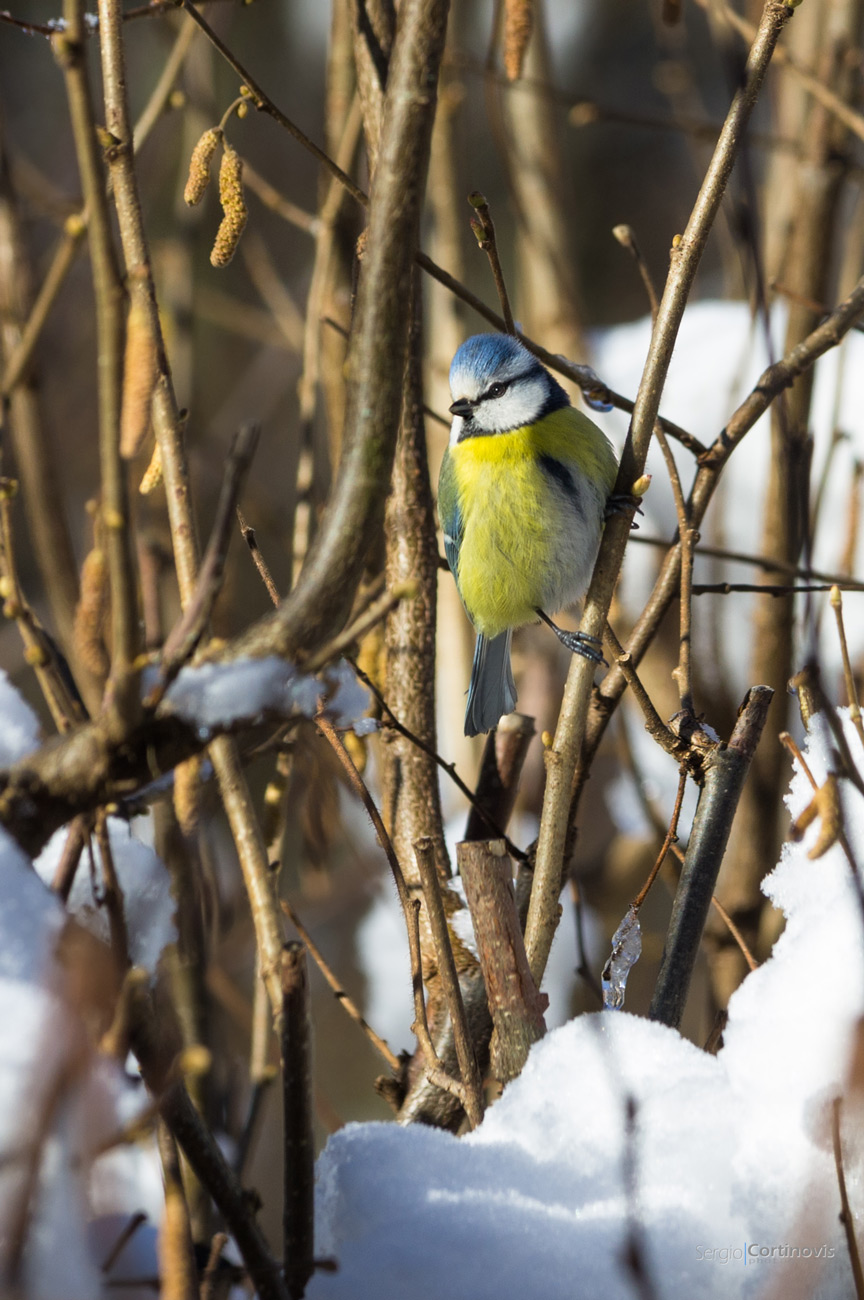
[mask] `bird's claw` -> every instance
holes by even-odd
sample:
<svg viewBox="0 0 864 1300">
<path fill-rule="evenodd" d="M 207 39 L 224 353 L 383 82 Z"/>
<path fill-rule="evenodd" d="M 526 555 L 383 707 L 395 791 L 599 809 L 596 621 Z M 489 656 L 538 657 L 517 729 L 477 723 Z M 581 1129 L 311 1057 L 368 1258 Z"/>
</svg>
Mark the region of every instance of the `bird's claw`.
<svg viewBox="0 0 864 1300">
<path fill-rule="evenodd" d="M 578 654 L 599 665 L 608 666 L 600 650 L 594 647 L 603 645 L 600 639 L 580 632 L 571 632 L 560 629 L 556 629 L 560 641 L 571 653 Z"/>
<path fill-rule="evenodd" d="M 604 513 L 604 520 L 608 520 L 615 515 L 626 513 L 633 510 L 642 516 L 644 512 L 640 509 L 642 498 L 628 493 L 612 493 L 607 500 Z M 631 529 L 638 529 L 638 525 L 634 518 L 631 522 Z"/>
</svg>

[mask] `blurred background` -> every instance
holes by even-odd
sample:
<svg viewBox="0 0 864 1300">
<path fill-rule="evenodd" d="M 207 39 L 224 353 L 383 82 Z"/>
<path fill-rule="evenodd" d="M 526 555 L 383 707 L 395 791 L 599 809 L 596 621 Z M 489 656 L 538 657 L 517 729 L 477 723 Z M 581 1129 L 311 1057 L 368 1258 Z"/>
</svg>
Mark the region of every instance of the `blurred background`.
<svg viewBox="0 0 864 1300">
<path fill-rule="evenodd" d="M 539 4 L 520 79 L 509 81 L 501 56 L 501 15 L 494 4 L 453 1 L 422 237 L 427 253 L 497 310 L 488 265 L 469 228 L 468 192 L 481 190 L 490 203 L 516 316 L 525 332 L 551 351 L 593 366 L 612 389 L 634 398 L 650 336 L 649 300 L 637 263 L 612 230 L 629 225 L 651 280 L 662 291 L 674 237 L 683 232 L 741 70 L 760 6 L 649 0 L 549 0 Z M 203 131 L 218 124 L 239 92 L 239 77 L 169 6 L 130 6 L 125 31 L 133 116 L 157 109 L 136 163 L 176 393 L 184 409 L 196 518 L 206 539 L 231 436 L 242 422 L 260 420 L 263 434 L 241 505 L 281 594 L 291 589 L 326 499 L 340 445 L 345 346 L 362 215 L 350 200 L 334 201 L 330 182 L 309 154 L 264 113 L 228 118 L 225 136 L 243 158 L 249 222 L 230 267 L 213 269 L 209 257 L 220 216 L 215 183 L 195 209 L 182 201 L 191 152 Z M 790 24 L 703 260 L 661 411 L 709 445 L 765 367 L 806 335 L 862 274 L 861 3 L 807 0 Z M 22 482 L 12 514 L 18 572 L 25 595 L 76 669 L 74 618 L 79 571 L 94 542 L 91 502 L 99 495 L 95 326 L 87 246 L 73 232 L 81 197 L 63 82 L 46 30 L 58 16 L 56 3 L 23 0 L 0 25 L 4 365 L 13 353 L 33 299 L 65 245 L 74 245 L 24 379 L 6 403 L 1 472 Z M 281 885 L 343 985 L 395 1051 L 412 1048 L 410 982 L 401 918 L 372 833 L 311 726 L 281 755 L 250 756 L 249 773 L 258 802 L 275 776 L 281 791 Z M 856 335 L 820 372 L 815 388 L 798 384 L 778 417 L 748 434 L 702 530 L 703 544 L 844 577 L 860 576 L 861 341 Z M 698 596 L 693 614 L 697 712 L 726 737 L 747 684 L 766 681 L 779 692 L 729 854 L 738 863 L 725 898 L 758 959 L 769 949 L 777 925 L 757 890 L 783 839 L 788 760 L 775 737 L 788 724 L 786 681 L 811 653 L 821 657 L 831 698 L 845 704 L 836 635 L 822 595 L 776 598 L 742 593 Z M 213 791 L 205 781 L 194 856 L 195 904 L 176 962 L 192 967 L 198 1029 L 216 1054 L 206 1103 L 216 1124 L 237 1141 L 249 1116 L 255 946 L 233 848 Z M 279 108 L 365 187 L 370 179 L 358 110 L 349 0 L 206 4 L 208 21 Z M 599 752 L 582 808 L 573 871 L 581 892 L 587 961 L 597 978 L 612 933 L 654 859 L 674 802 L 677 770 L 645 737 L 641 715 L 625 701 Z M 392 1115 L 372 1086 L 382 1062 L 313 971 L 319 1137 L 348 1120 Z M 481 749 L 461 734 L 473 639 L 449 574 L 441 573 L 438 618 L 438 752 L 472 785 Z M 152 452 L 152 435 L 129 464 L 147 645 L 157 647 L 179 614 L 163 492 L 137 492 Z M 422 284 L 428 449 L 433 488 L 447 436 L 447 369 L 456 346 L 486 323 L 429 278 Z M 646 598 L 677 521 L 666 469 L 659 455 L 611 621 L 622 641 Z M 521 708 L 540 732 L 554 728 L 568 656 L 539 626 L 518 634 L 515 661 Z M 684 1029 L 702 1044 L 747 966 L 716 917 Z M 237 531 L 213 632 L 228 638 L 268 611 L 270 601 Z M 581 957 L 569 893 L 550 971 L 551 1024 L 598 1005 L 593 987 L 574 974 Z M 646 904 L 644 958 L 632 976 L 627 1008 L 647 1009 L 675 884 L 672 870 Z M 677 607 L 645 660 L 641 674 L 663 719 L 676 711 Z M 535 836 L 543 792 L 540 739 L 530 749 L 511 835 L 524 848 Z M 0 627 L 0 662 L 53 731 L 11 618 Z M 697 562 L 696 582 L 778 582 L 777 571 L 710 556 Z M 275 1141 L 254 1142 L 245 1176 L 265 1194 L 264 1222 L 278 1239 L 278 1196 L 267 1196 Z M 445 776 L 441 791 L 451 844 L 463 836 L 467 805 Z M 852 658 L 861 677 L 861 594 L 845 600 Z M 191 868 L 168 831 L 156 815 L 155 840 L 179 878 Z M 374 792 L 380 763 L 380 740 L 355 746 Z M 621 449 L 627 417 L 616 410 L 594 416 Z M 685 493 L 696 469 L 692 454 L 675 448 Z M 680 825 L 683 845 L 696 801 L 691 786 Z M 371 641 L 360 656 L 372 676 L 380 645 Z M 164 94 L 152 98 L 171 59 L 176 69 Z M 264 1126 L 276 1132 L 279 1108 L 265 1103 Z M 99 73 L 95 39 L 89 51 L 98 103 Z"/>
</svg>

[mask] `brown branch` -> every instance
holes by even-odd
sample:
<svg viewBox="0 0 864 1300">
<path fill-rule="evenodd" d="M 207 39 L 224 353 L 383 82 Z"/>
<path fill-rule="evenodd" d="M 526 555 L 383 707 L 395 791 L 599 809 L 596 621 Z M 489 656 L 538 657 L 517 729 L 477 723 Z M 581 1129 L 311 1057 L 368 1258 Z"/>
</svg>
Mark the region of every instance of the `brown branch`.
<svg viewBox="0 0 864 1300">
<path fill-rule="evenodd" d="M 344 620 L 372 540 L 379 535 L 384 502 L 381 484 L 388 481 L 394 453 L 402 395 L 403 365 L 412 301 L 410 288 L 435 104 L 434 89 L 442 54 L 447 12 L 446 0 L 412 0 L 403 7 L 389 70 L 381 146 L 369 216 L 367 248 L 361 268 L 347 368 L 348 375 L 342 461 L 324 517 L 297 584 L 273 616 L 269 630 L 283 654 L 306 649 L 322 641 Z M 250 651 L 259 640 L 260 631 L 249 642 Z"/>
<path fill-rule="evenodd" d="M 69 679 L 68 668 L 63 664 L 57 647 L 45 631 L 25 597 L 21 588 L 16 559 L 15 541 L 11 515 L 11 505 L 18 485 L 11 480 L 0 478 L 0 574 L 2 578 L 2 613 L 5 618 L 15 620 L 23 643 L 25 661 L 32 667 L 55 724 L 60 733 L 67 733 L 85 718 L 86 712 Z"/>
<path fill-rule="evenodd" d="M 454 1041 L 463 1087 L 462 1101 L 471 1127 L 476 1128 L 483 1120 L 483 1099 L 482 1082 L 469 1029 L 441 895 L 441 888 L 433 843 L 427 835 L 415 841 L 414 850 L 422 886 L 427 918 L 436 954 L 437 970 L 444 992 L 454 1036 Z"/>
<path fill-rule="evenodd" d="M 751 972 L 758 968 L 759 962 L 755 959 L 746 942 L 740 930 L 727 911 L 720 902 L 716 895 L 712 895 L 711 902 L 726 926 L 742 954 Z"/>
<path fill-rule="evenodd" d="M 129 511 L 125 469 L 119 450 L 120 386 L 122 360 L 123 292 L 116 261 L 107 202 L 105 178 L 97 144 L 96 123 L 85 60 L 83 0 L 64 0 L 66 32 L 52 41 L 55 57 L 63 70 L 83 192 L 90 217 L 88 228 L 97 322 L 99 397 L 99 437 L 102 490 L 101 510 L 104 525 L 111 586 L 113 706 L 122 719 L 133 719 L 140 708 L 137 673 L 132 670 L 140 648 L 134 570 L 129 533 Z"/>
<path fill-rule="evenodd" d="M 494 838 L 502 839 L 495 827 L 508 824 L 518 793 L 519 780 L 530 743 L 536 733 L 534 719 L 523 714 L 514 713 L 507 716 L 487 737 L 483 751 L 474 799 L 464 833 L 464 841 L 488 840 L 490 827 Z M 512 855 L 505 838 L 505 848 Z"/>
<path fill-rule="evenodd" d="M 843 616 L 841 591 L 839 585 L 832 585 L 830 603 L 834 611 L 842 658 L 850 718 L 864 747 L 864 726 L 862 720 L 857 688 L 848 650 Z"/>
<path fill-rule="evenodd" d="M 745 698 L 733 733 L 727 746 L 717 745 L 704 761 L 704 781 L 675 899 L 660 970 L 649 1014 L 652 1018 L 675 1027 L 680 1024 L 698 949 L 735 813 L 750 763 L 761 735 L 773 693 L 768 687 L 752 687 Z"/>
<path fill-rule="evenodd" d="M 148 987 L 138 986 L 132 1030 L 132 1046 L 140 1064 L 145 1083 L 158 1102 L 159 1113 L 181 1148 L 198 1178 L 213 1199 L 238 1247 L 249 1275 L 262 1300 L 290 1300 L 278 1265 L 271 1255 L 254 1215 L 254 1202 L 241 1186 L 191 1100 L 182 1079 L 176 1079 L 173 1050 L 165 1040 L 164 1027 L 156 1013 Z"/>
<path fill-rule="evenodd" d="M 395 451 L 391 488 L 385 511 L 385 574 L 388 587 L 414 582 L 414 594 L 395 608 L 384 629 L 383 673 L 389 700 L 408 730 L 425 742 L 421 749 L 399 734 L 388 733 L 380 750 L 382 806 L 397 852 L 413 880 L 414 847 L 419 837 L 428 836 L 432 841 L 439 870 L 445 878 L 451 873 L 441 808 L 440 783 L 432 753 L 437 750 L 435 669 L 438 577 L 436 526 L 423 415 L 423 365 L 418 272 L 412 274 L 412 293 L 414 301 L 402 390 L 402 417 Z"/>
<path fill-rule="evenodd" d="M 283 1266 L 290 1300 L 301 1300 L 314 1267 L 314 1156 L 310 1003 L 304 944 L 295 941 L 284 945 L 281 967 L 282 1004 L 281 1015 L 281 1045 L 284 1143 L 283 1150 Z"/>
<path fill-rule="evenodd" d="M 154 708 L 182 667 L 192 656 L 206 630 L 222 586 L 235 509 L 258 444 L 260 425 L 250 424 L 240 429 L 233 438 L 227 456 L 210 539 L 203 556 L 193 597 L 186 605 L 180 620 L 171 631 L 162 650 L 159 681 L 145 700 L 145 707 Z"/>
<path fill-rule="evenodd" d="M 681 740 L 661 719 L 632 663 L 632 656 L 624 650 L 608 621 L 605 627 L 605 636 L 612 648 L 616 661 L 642 712 L 645 720 L 645 728 L 658 745 L 673 757 L 679 760 L 685 756 L 689 748 L 686 742 Z"/>
<path fill-rule="evenodd" d="M 682 711 L 694 714 L 691 659 L 692 649 L 692 603 L 693 555 L 695 543 L 699 540 L 699 533 L 690 526 L 687 509 L 679 473 L 672 453 L 662 428 L 655 426 L 654 432 L 665 461 L 675 502 L 681 551 L 679 642 L 679 662 L 672 674 L 678 685 Z"/>
<path fill-rule="evenodd" d="M 490 1046 L 492 1074 L 504 1084 L 518 1076 L 524 1067 L 530 1047 L 546 1033 L 544 1014 L 549 999 L 538 991 L 529 968 L 514 893 L 511 863 L 500 840 L 462 842 L 457 847 L 458 865 L 472 919 L 478 954 L 494 1028 Z"/>
<path fill-rule="evenodd" d="M 238 506 L 236 513 L 242 536 L 248 547 L 255 565 L 261 577 L 270 598 L 274 606 L 278 606 L 281 601 L 271 573 L 257 542 L 256 530 L 247 523 L 239 507 Z"/>
</svg>

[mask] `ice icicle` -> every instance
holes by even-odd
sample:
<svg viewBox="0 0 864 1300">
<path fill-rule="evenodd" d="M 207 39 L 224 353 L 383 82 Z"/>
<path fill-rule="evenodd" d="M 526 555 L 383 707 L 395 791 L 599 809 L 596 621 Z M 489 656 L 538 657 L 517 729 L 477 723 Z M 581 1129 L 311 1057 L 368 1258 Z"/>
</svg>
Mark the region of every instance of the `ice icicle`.
<svg viewBox="0 0 864 1300">
<path fill-rule="evenodd" d="M 641 929 L 636 908 L 631 906 L 620 923 L 613 937 L 611 954 L 602 972 L 603 1009 L 620 1009 L 624 1006 L 626 983 L 631 969 L 641 955 L 642 947 Z"/>
</svg>

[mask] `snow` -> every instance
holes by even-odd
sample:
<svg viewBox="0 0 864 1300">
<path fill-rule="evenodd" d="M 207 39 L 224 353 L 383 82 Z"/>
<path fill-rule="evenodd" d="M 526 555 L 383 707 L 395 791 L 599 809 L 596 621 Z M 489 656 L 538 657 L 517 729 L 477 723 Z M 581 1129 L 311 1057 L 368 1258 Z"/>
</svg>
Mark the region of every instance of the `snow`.
<svg viewBox="0 0 864 1300">
<path fill-rule="evenodd" d="M 175 909 L 169 873 L 153 849 L 139 840 L 128 823 L 112 816 L 108 821 L 109 839 L 119 886 L 123 895 L 131 962 L 153 973 L 165 944 L 176 941 Z M 84 927 L 107 945 L 110 940 L 110 927 L 106 909 L 100 905 L 94 886 L 101 887 L 103 877 L 99 847 L 93 839 L 95 882 L 88 867 L 88 855 L 85 848 L 69 895 L 68 909 Z M 46 885 L 50 885 L 62 856 L 68 834 L 68 827 L 56 831 L 33 866 Z M 136 819 L 147 824 L 149 818 Z"/>
<path fill-rule="evenodd" d="M 92 1051 L 79 1009 L 72 1000 L 75 979 L 55 955 L 66 913 L 5 833 L 0 832 L 0 1154 L 0 1226 L 0 1268 L 5 1276 L 14 1238 L 8 1231 L 20 1213 L 33 1161 L 37 1167 L 22 1266 L 23 1292 L 32 1300 L 90 1300 L 100 1289 L 99 1273 L 86 1243 L 90 1211 L 86 1187 L 94 1151 L 140 1111 L 144 1091 L 126 1079 L 118 1065 Z"/>
<path fill-rule="evenodd" d="M 5 671 L 0 668 L 0 714 L 3 724 L 0 728 L 0 768 L 6 768 L 35 749 L 39 741 L 39 725 L 36 715 L 11 683 Z"/>
<path fill-rule="evenodd" d="M 368 734 L 371 720 L 361 717 L 370 707 L 369 693 L 358 681 L 351 666 L 344 659 L 327 668 L 318 676 L 299 672 L 294 665 L 277 656 L 261 658 L 240 658 L 227 663 L 210 663 L 184 667 L 167 690 L 163 706 L 198 727 L 202 737 L 244 719 L 254 720 L 268 714 L 288 717 L 297 714 L 313 718 L 323 701 L 323 711 L 339 729 L 355 728 L 360 735 Z M 143 692 L 145 696 L 158 682 L 158 669 L 152 668 L 143 674 Z"/>
<path fill-rule="evenodd" d="M 830 1103 L 845 1088 L 854 1029 L 864 1009 L 864 932 L 847 862 L 838 843 L 816 862 L 806 856 L 819 830 L 814 824 L 801 843 L 784 845 L 781 862 L 765 883 L 765 892 L 786 913 L 788 924 L 770 959 L 746 980 L 731 1001 L 724 1048 L 714 1058 L 669 1028 L 622 1012 L 586 1015 L 548 1034 L 532 1051 L 525 1070 L 488 1112 L 480 1129 L 460 1139 L 439 1131 L 382 1124 L 350 1124 L 332 1136 L 318 1163 L 317 1252 L 339 1258 L 339 1272 L 316 1275 L 308 1291 L 309 1300 L 463 1297 L 509 1300 L 529 1294 L 571 1300 L 574 1294 L 624 1299 L 639 1292 L 623 1261 L 634 1223 L 644 1245 L 646 1269 L 658 1297 L 747 1297 L 765 1294 L 765 1287 L 807 1283 L 801 1294 L 843 1300 L 853 1291 L 848 1256 L 837 1216 L 839 1202 L 829 1134 Z M 805 754 L 818 783 L 830 766 L 830 745 L 825 725 L 816 721 Z M 846 829 L 852 843 L 864 845 L 864 799 L 844 782 Z M 793 817 L 811 800 L 811 786 L 799 772 L 788 799 Z M 847 1177 L 860 1205 L 861 1177 L 854 1151 L 848 1159 Z M 864 767 L 860 743 L 847 721 L 846 732 L 852 755 Z M 628 1137 L 627 1105 L 635 1107 Z"/>
</svg>

